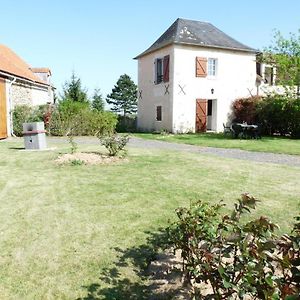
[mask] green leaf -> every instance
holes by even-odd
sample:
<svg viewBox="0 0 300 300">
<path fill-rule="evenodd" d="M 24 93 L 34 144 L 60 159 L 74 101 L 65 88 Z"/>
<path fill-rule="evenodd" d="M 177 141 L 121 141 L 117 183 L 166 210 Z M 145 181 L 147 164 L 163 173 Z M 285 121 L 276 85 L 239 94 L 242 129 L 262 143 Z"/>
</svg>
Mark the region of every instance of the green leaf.
<svg viewBox="0 0 300 300">
<path fill-rule="evenodd" d="M 223 275 L 225 272 L 224 268 L 220 265 L 218 269 L 218 271 L 221 276 L 222 278 L 223 276 Z"/>
<path fill-rule="evenodd" d="M 271 287 L 273 287 L 273 280 L 271 276 L 269 276 L 265 278 L 266 283 Z"/>
<path fill-rule="evenodd" d="M 232 284 L 229 282 L 223 279 L 223 284 L 224 288 L 228 289 L 228 288 L 232 287 Z"/>
<path fill-rule="evenodd" d="M 278 294 L 273 294 L 272 296 L 272 300 L 280 300 L 280 298 Z"/>
</svg>

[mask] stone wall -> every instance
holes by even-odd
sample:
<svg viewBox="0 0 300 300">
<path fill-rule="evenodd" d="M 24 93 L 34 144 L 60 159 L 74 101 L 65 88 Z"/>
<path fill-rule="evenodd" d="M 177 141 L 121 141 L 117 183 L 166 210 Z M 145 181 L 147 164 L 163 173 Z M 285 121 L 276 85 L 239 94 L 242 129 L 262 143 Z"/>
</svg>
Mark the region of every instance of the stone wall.
<svg viewBox="0 0 300 300">
<path fill-rule="evenodd" d="M 32 84 L 27 83 L 23 83 L 18 81 L 12 85 L 11 93 L 12 105 L 13 107 L 17 105 L 40 105 L 50 103 L 48 102 L 53 103 L 53 94 L 50 88 L 46 86 L 45 87 L 41 86 L 36 86 Z"/>
<path fill-rule="evenodd" d="M 32 92 L 31 85 L 25 83 L 17 82 L 13 84 L 11 90 L 11 97 L 12 105 L 13 107 L 17 105 L 32 105 Z"/>
</svg>

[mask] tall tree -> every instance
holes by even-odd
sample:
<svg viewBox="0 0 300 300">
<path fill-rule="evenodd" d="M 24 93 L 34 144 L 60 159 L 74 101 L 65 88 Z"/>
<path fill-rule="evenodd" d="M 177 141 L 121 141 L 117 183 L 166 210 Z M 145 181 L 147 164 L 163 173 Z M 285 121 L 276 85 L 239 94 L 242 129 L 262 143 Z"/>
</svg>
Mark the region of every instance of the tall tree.
<svg viewBox="0 0 300 300">
<path fill-rule="evenodd" d="M 289 88 L 289 87 L 297 86 L 297 96 L 300 97 L 300 28 L 298 31 L 298 35 L 290 33 L 289 37 L 285 38 L 279 31 L 275 31 L 275 32 L 272 44 L 266 50 L 263 56 L 263 61 L 272 65 L 276 67 L 277 71 L 277 82 Z"/>
<path fill-rule="evenodd" d="M 127 74 L 123 74 L 125 75 L 121 75 L 113 89 L 111 94 L 107 95 L 106 100 L 108 104 L 112 105 L 111 110 L 115 112 L 121 113 L 124 117 L 137 111 L 137 87 L 136 85 Z"/>
<path fill-rule="evenodd" d="M 95 89 L 94 91 L 92 103 L 92 108 L 99 111 L 104 111 L 104 107 L 105 105 L 101 92 L 100 94 L 100 89 Z"/>
<path fill-rule="evenodd" d="M 81 83 L 81 79 L 75 75 L 74 71 L 73 70 L 70 81 L 66 81 L 63 87 L 63 91 L 62 100 L 67 100 L 77 102 L 87 103 L 88 101 L 87 91 L 83 88 Z"/>
</svg>

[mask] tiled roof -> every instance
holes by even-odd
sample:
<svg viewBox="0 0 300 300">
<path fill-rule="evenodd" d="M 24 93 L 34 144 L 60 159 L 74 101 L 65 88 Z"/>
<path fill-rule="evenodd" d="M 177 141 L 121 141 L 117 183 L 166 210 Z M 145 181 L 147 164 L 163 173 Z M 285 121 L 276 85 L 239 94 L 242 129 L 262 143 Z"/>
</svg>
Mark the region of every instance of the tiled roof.
<svg viewBox="0 0 300 300">
<path fill-rule="evenodd" d="M 136 59 L 140 57 L 169 45 L 173 44 L 192 45 L 196 46 L 217 48 L 256 53 L 258 51 L 239 42 L 229 36 L 211 24 L 210 23 L 190 20 L 182 19 L 178 18 L 158 39 L 155 43 L 151 45 L 148 49 L 136 57 Z"/>
<path fill-rule="evenodd" d="M 29 65 L 24 61 L 15 53 L 9 48 L 4 45 L 0 45 L 0 71 L 22 78 L 26 79 L 30 81 L 43 84 L 48 85 L 47 83 L 34 74 Z"/>
</svg>

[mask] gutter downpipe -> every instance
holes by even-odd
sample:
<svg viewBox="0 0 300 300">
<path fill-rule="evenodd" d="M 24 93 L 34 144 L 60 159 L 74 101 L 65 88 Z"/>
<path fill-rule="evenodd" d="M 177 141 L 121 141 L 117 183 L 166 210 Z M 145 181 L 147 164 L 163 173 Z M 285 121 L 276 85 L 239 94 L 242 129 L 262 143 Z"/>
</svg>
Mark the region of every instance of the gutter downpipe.
<svg viewBox="0 0 300 300">
<path fill-rule="evenodd" d="M 13 114 L 12 99 L 11 94 L 12 96 L 12 85 L 16 82 L 17 78 L 15 77 L 11 77 L 14 79 L 10 81 L 9 86 L 9 98 L 10 110 L 9 115 L 10 113 L 10 132 L 11 136 L 16 137 L 13 130 Z"/>
</svg>

